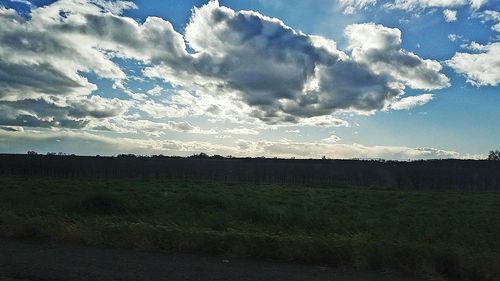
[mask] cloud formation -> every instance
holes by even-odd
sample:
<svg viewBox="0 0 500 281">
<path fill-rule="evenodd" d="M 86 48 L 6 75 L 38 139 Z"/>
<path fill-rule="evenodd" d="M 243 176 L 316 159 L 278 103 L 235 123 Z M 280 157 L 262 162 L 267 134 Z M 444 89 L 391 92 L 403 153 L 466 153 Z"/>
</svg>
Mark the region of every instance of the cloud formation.
<svg viewBox="0 0 500 281">
<path fill-rule="evenodd" d="M 355 10 L 358 10 L 366 8 L 366 7 L 375 5 L 378 2 L 375 0 L 338 0 L 338 2 L 343 9 L 343 13 L 347 15 L 353 14 Z"/>
<path fill-rule="evenodd" d="M 295 153 L 304 157 L 320 157 L 329 150 L 329 157 L 351 158 L 358 155 L 390 158 L 440 156 L 436 151 L 388 147 L 368 147 L 339 144 L 340 137 L 334 135 L 314 143 L 256 141 L 242 141 L 234 146 L 202 142 L 186 142 L 156 139 L 171 134 L 186 133 L 204 135 L 223 133 L 231 138 L 258 135 L 263 130 L 280 126 L 350 127 L 350 123 L 342 119 L 350 114 L 371 114 L 379 110 L 402 110 L 425 104 L 433 98 L 432 94 L 404 97 L 407 88 L 431 91 L 449 86 L 449 79 L 442 73 L 440 62 L 423 58 L 402 48 L 401 30 L 371 23 L 350 25 L 345 30 L 348 48 L 340 51 L 335 41 L 295 30 L 280 20 L 252 11 L 235 11 L 214 1 L 194 10 L 183 34 L 175 30 L 170 22 L 157 17 L 149 17 L 140 22 L 122 14 L 125 10 L 138 8 L 130 1 L 80 0 L 61 0 L 43 7 L 32 7 L 29 15 L 21 15 L 12 10 L 0 6 L 0 127 L 3 134 L 13 140 L 18 137 L 28 143 L 30 133 L 35 141 L 46 142 L 62 138 L 108 144 L 123 141 L 123 147 L 136 151 L 214 151 L 235 155 L 243 146 L 248 156 L 275 155 L 286 157 Z M 346 12 L 350 7 L 360 9 L 376 4 L 374 0 L 341 0 Z M 192 120 L 201 116 L 209 122 L 230 122 L 226 128 L 205 129 Z M 128 82 L 136 78 L 151 82 L 142 90 L 130 90 Z M 96 80 L 105 80 L 114 86 L 112 95 L 105 95 Z M 133 78 L 127 70 L 128 62 L 138 68 Z M 118 134 L 137 135 L 143 139 L 115 138 Z M 36 134 L 28 127 L 38 127 L 44 133 Z M 77 134 L 70 129 L 86 129 L 87 133 Z"/>
<path fill-rule="evenodd" d="M 500 32 L 500 12 L 498 11 L 490 10 L 486 10 L 476 14 L 476 18 L 477 17 L 481 18 L 483 23 L 492 22 L 493 22 L 493 25 L 491 27 L 492 30 L 496 32 Z"/>
<path fill-rule="evenodd" d="M 471 157 L 456 152 L 432 148 L 413 148 L 401 146 L 366 146 L 358 144 L 343 144 L 324 142 L 315 143 L 282 141 L 256 141 L 236 140 L 234 145 L 214 143 L 199 141 L 186 141 L 164 140 L 152 138 L 111 137 L 103 135 L 98 135 L 86 132 L 65 131 L 67 132 L 54 131 L 42 132 L 26 131 L 0 130 L 0 138 L 6 138 L 12 140 L 12 144 L 0 142 L 0 150 L 5 150 L 7 144 L 12 151 L 24 152 L 30 149 L 38 149 L 33 144 L 48 147 L 56 141 L 63 147 L 71 151 L 77 150 L 83 146 L 87 149 L 103 155 L 118 154 L 124 152 L 142 154 L 160 154 L 165 153 L 177 155 L 189 155 L 196 153 L 203 152 L 237 156 L 259 156 L 288 158 L 292 157 L 303 158 L 320 158 L 324 156 L 334 159 L 348 159 L 352 158 L 373 159 L 393 159 L 397 160 L 420 159 L 453 158 Z M 75 144 L 81 147 L 75 148 Z"/>
<path fill-rule="evenodd" d="M 411 96 L 403 98 L 392 104 L 390 105 L 391 109 L 398 110 L 406 110 L 419 106 L 426 104 L 432 100 L 433 100 L 434 96 L 431 94 L 421 94 L 423 95 Z"/>
<path fill-rule="evenodd" d="M 454 10 L 447 9 L 443 10 L 443 15 L 446 22 L 453 22 L 457 20 L 457 11 L 455 10 Z"/>
<path fill-rule="evenodd" d="M 108 99 L 97 96 L 93 96 L 89 98 L 82 98 L 74 99 L 65 103 L 60 103 L 56 100 L 45 99 L 41 98 L 37 99 L 26 99 L 15 101 L 0 101 L 0 124 L 12 126 L 41 127 L 62 127 L 75 129 L 85 127 L 89 122 L 89 118 L 95 118 L 99 119 L 113 117 L 122 115 L 127 109 L 129 104 L 118 99 Z"/>
<path fill-rule="evenodd" d="M 485 4 L 489 0 L 396 0 L 392 3 L 390 2 L 385 4 L 385 7 L 391 9 L 399 9 L 403 10 L 412 11 L 420 9 L 433 8 L 454 8 L 469 5 L 472 10 L 476 10 Z"/>
<path fill-rule="evenodd" d="M 118 88 L 129 94 L 123 86 L 123 81 L 129 78 L 113 59 L 130 59 L 146 63 L 179 61 L 180 57 L 187 56 L 182 36 L 174 31 L 170 23 L 158 18 L 151 17 L 141 24 L 132 19 L 118 15 L 126 9 L 136 8 L 135 3 L 127 1 L 81 0 L 61 0 L 44 7 L 32 8 L 30 16 L 26 18 L 22 17 L 14 10 L 0 7 L 0 105 L 5 109 L 1 115 L 1 124 L 40 127 L 54 127 L 83 128 L 99 122 L 111 122 L 103 119 L 121 116 L 131 107 L 142 108 L 143 104 L 116 98 L 112 99 L 94 95 L 97 86 L 88 81 L 85 74 L 90 72 L 99 78 L 112 80 Z M 162 91 L 156 88 L 148 94 L 157 95 Z M 145 103 L 145 110 L 151 109 L 150 104 Z"/>
<path fill-rule="evenodd" d="M 442 8 L 444 13 L 445 19 L 453 19 L 454 14 L 456 18 L 456 11 L 451 9 L 456 9 L 465 6 L 469 6 L 472 11 L 476 11 L 488 2 L 488 0 L 393 0 L 385 2 L 382 6 L 384 9 L 391 10 L 395 9 L 400 10 L 415 12 L 421 11 L 427 9 L 431 9 Z M 376 6 L 378 0 L 337 0 L 339 6 L 343 9 L 343 13 L 348 15 L 352 14 L 357 10 L 366 9 L 371 6 Z"/>
<path fill-rule="evenodd" d="M 0 100 L 13 102 L 28 100 L 48 101 L 55 100 L 70 112 L 89 111 L 88 105 L 98 103 L 119 103 L 100 96 L 98 101 L 93 92 L 98 88 L 86 78 L 85 73 L 92 73 L 98 77 L 114 81 L 115 86 L 140 102 L 127 104 L 155 118 L 174 116 L 173 111 L 180 110 L 179 117 L 194 108 L 174 103 L 176 99 L 185 101 L 186 93 L 171 98 L 169 106 L 151 101 L 148 96 L 160 96 L 163 89 L 156 87 L 143 94 L 131 93 L 122 84 L 129 78 L 115 59 L 139 61 L 145 65 L 143 71 L 144 77 L 161 79 L 198 97 L 203 96 L 212 101 L 210 107 L 202 105 L 197 107 L 198 113 L 218 116 L 245 115 L 249 118 L 256 118 L 267 124 L 294 123 L 339 112 L 370 112 L 386 108 L 403 96 L 406 87 L 430 90 L 448 87 L 448 79 L 440 72 L 441 68 L 438 62 L 424 59 L 401 49 L 401 35 L 399 30 L 372 24 L 353 25 L 345 28 L 351 55 L 338 49 L 335 42 L 323 37 L 308 35 L 294 30 L 275 18 L 267 17 L 252 11 L 236 11 L 220 6 L 216 0 L 195 9 L 183 35 L 174 30 L 171 23 L 156 17 L 148 17 L 142 24 L 121 14 L 124 10 L 136 8 L 134 3 L 127 1 L 81 0 L 61 0 L 44 7 L 33 8 L 29 18 L 23 18 L 13 10 L 0 7 Z M 78 118 L 84 125 L 93 120 L 117 116 L 112 109 L 109 114 L 53 114 L 54 125 L 65 117 Z M 372 3 L 364 1 L 346 1 L 345 5 L 363 6 Z M 44 115 L 42 107 L 32 107 L 32 116 Z"/>
<path fill-rule="evenodd" d="M 310 36 L 294 30 L 275 18 L 267 17 L 252 11 L 243 11 L 237 12 L 225 7 L 221 7 L 215 0 L 202 7 L 195 9 L 185 33 L 186 42 L 194 50 L 188 68 L 174 68 L 167 64 L 155 65 L 144 70 L 147 76 L 163 79 L 168 82 L 196 89 L 203 88 L 204 92 L 216 91 L 218 96 L 224 93 L 234 93 L 238 99 L 251 107 L 250 115 L 270 124 L 285 122 L 295 123 L 303 119 L 331 114 L 340 111 L 351 111 L 366 112 L 382 109 L 403 95 L 406 86 L 418 89 L 439 89 L 449 85 L 447 77 L 440 73 L 441 67 L 438 62 L 424 59 L 401 49 L 400 31 L 372 24 L 347 26 L 346 35 L 351 42 L 352 57 L 337 48 L 335 42 L 319 36 Z"/>
<path fill-rule="evenodd" d="M 451 42 L 454 42 L 458 40 L 456 39 L 462 39 L 463 37 L 463 36 L 455 34 L 450 34 L 449 33 L 448 38 Z"/>
<path fill-rule="evenodd" d="M 368 24 L 356 24 L 348 26 L 345 30 L 345 34 L 348 40 L 348 48 L 352 50 L 352 56 L 355 61 L 365 66 L 378 75 L 389 77 L 394 82 L 401 82 L 414 89 L 418 89 L 431 90 L 444 88 L 449 86 L 449 80 L 444 74 L 440 73 L 442 67 L 438 61 L 423 59 L 412 53 L 406 51 L 401 48 L 401 30 L 394 28 L 390 28 L 370 23 Z"/>
<path fill-rule="evenodd" d="M 467 53 L 457 52 L 451 59 L 446 61 L 446 64 L 460 74 L 466 77 L 468 83 L 477 86 L 496 86 L 500 84 L 500 42 L 496 42 L 483 45 L 474 42 L 468 46 L 475 53 Z"/>
</svg>

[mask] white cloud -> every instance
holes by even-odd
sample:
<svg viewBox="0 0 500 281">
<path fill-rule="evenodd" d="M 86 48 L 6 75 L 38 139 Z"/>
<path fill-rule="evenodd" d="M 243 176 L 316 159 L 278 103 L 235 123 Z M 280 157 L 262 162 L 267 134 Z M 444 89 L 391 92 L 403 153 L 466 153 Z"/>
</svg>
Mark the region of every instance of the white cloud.
<svg viewBox="0 0 500 281">
<path fill-rule="evenodd" d="M 341 138 L 336 135 L 332 135 L 328 137 L 323 139 L 324 142 L 329 143 L 335 143 L 341 140 Z"/>
<path fill-rule="evenodd" d="M 416 55 L 401 48 L 401 33 L 399 29 L 393 28 L 389 28 L 371 23 L 366 24 L 356 24 L 348 26 L 345 31 L 346 36 L 348 40 L 348 48 L 352 50 L 352 56 L 355 61 L 368 67 L 376 74 L 390 77 L 393 81 L 392 83 L 402 82 L 414 89 L 424 89 L 426 90 L 439 89 L 449 86 L 449 80 L 444 74 L 440 73 L 442 67 L 438 61 L 423 59 Z"/>
<path fill-rule="evenodd" d="M 147 94 L 154 96 L 160 96 L 164 89 L 160 86 L 157 85 L 151 89 L 147 91 Z"/>
<path fill-rule="evenodd" d="M 173 31 L 170 23 L 157 18 L 148 18 L 142 25 L 131 19 L 117 15 L 125 9 L 136 8 L 135 4 L 129 1 L 75 0 L 62 0 L 40 8 L 32 7 L 30 18 L 26 19 L 19 16 L 16 11 L 0 7 L 0 90 L 0 101 L 11 109 L 25 107 L 22 111 L 2 117 L 5 122 L 47 127 L 82 127 L 93 119 L 109 118 L 122 114 L 133 104 L 124 100 L 104 98 L 90 94 L 98 87 L 89 82 L 83 73 L 92 72 L 99 78 L 112 79 L 115 85 L 121 85 L 127 77 L 119 65 L 113 62 L 113 57 L 128 58 L 150 62 L 160 59 L 167 60 L 185 51 L 182 37 Z M 181 49 L 177 44 L 181 41 Z"/>
<path fill-rule="evenodd" d="M 87 126 L 96 130 L 100 130 L 111 131 L 119 133 L 129 133 L 144 134 L 152 136 L 162 136 L 171 131 L 196 134 L 212 135 L 217 133 L 217 131 L 211 129 L 209 130 L 203 129 L 186 121 L 173 121 L 171 120 L 162 122 L 158 122 L 142 119 L 136 120 L 132 120 L 124 118 L 113 118 L 115 119 L 99 120 L 94 120 Z"/>
<path fill-rule="evenodd" d="M 248 11 L 236 12 L 228 8 L 219 6 L 217 2 L 213 1 L 208 4 L 195 10 L 187 27 L 185 37 L 188 44 L 195 51 L 192 64 L 187 71 L 165 65 L 154 66 L 144 70 L 147 76 L 154 77 L 210 95 L 209 87 L 215 90 L 214 98 L 230 94 L 236 94 L 234 101 L 242 102 L 249 106 L 251 116 L 270 124 L 291 123 L 299 123 L 306 118 L 328 115 L 337 111 L 369 112 L 384 108 L 390 100 L 402 95 L 405 87 L 401 82 L 406 82 L 407 86 L 428 89 L 447 87 L 447 78 L 440 73 L 440 63 L 428 60 L 423 60 L 412 54 L 397 49 L 402 60 L 392 63 L 393 68 L 390 75 L 381 72 L 377 73 L 364 61 L 353 60 L 346 54 L 336 48 L 335 42 L 318 36 L 309 36 L 291 29 L 278 19 L 266 17 L 256 12 Z M 396 65 L 412 59 L 418 61 L 412 65 Z M 376 64 L 384 59 L 372 57 Z M 424 72 L 420 78 L 415 74 Z M 358 38 L 362 41 L 367 38 Z"/>
<path fill-rule="evenodd" d="M 373 6 L 378 2 L 375 0 L 338 0 L 338 2 L 343 9 L 344 9 L 343 13 L 347 15 L 353 14 L 355 10 L 365 9 L 369 6 Z"/>
<path fill-rule="evenodd" d="M 485 10 L 483 11 L 478 13 L 478 15 L 479 17 L 485 19 L 483 20 L 500 21 L 500 13 L 499 11 L 489 10 Z"/>
<path fill-rule="evenodd" d="M 233 128 L 231 129 L 227 129 L 226 128 L 225 133 L 235 135 L 258 135 L 260 132 L 256 130 L 249 128 Z"/>
<path fill-rule="evenodd" d="M 329 115 L 324 115 L 326 116 L 319 116 L 302 119 L 300 123 L 296 125 L 308 126 L 325 127 L 349 127 L 349 122 L 345 120 L 337 118 L 333 116 Z"/>
<path fill-rule="evenodd" d="M 450 60 L 446 61 L 446 64 L 460 74 L 464 75 L 469 83 L 476 86 L 495 86 L 500 84 L 500 42 L 491 43 L 486 45 L 482 45 L 474 42 L 470 46 L 470 48 L 480 52 L 478 53 L 465 53 L 457 52 Z"/>
<path fill-rule="evenodd" d="M 462 38 L 463 36 L 455 34 L 450 34 L 449 33 L 448 38 L 451 42 L 455 42 L 457 40 Z"/>
<path fill-rule="evenodd" d="M 96 153 L 107 154 L 131 153 L 142 154 L 156 154 L 165 153 L 171 155 L 190 155 L 194 153 L 204 152 L 212 154 L 255 157 L 259 156 L 288 158 L 292 157 L 303 158 L 319 158 L 325 156 L 331 159 L 349 159 L 353 158 L 406 160 L 411 159 L 460 158 L 470 158 L 471 156 L 467 154 L 462 155 L 456 152 L 432 148 L 413 148 L 401 146 L 367 146 L 359 144 L 344 144 L 320 142 L 262 141 L 235 140 L 234 145 L 199 141 L 187 141 L 159 139 L 152 137 L 134 138 L 109 135 L 98 135 L 88 132 L 66 131 L 0 130 L 0 139 L 7 140 L 0 143 L 0 150 L 12 150 L 24 152 L 33 149 L 41 151 L 37 147 L 52 147 L 54 141 L 59 140 L 59 145 L 67 145 L 67 152 L 72 153 L 83 148 Z"/>
<path fill-rule="evenodd" d="M 460 153 L 431 148 L 414 148 L 394 146 L 367 146 L 359 144 L 316 143 L 300 142 L 283 142 L 261 141 L 259 142 L 246 142 L 246 145 L 249 150 L 253 150 L 253 155 L 263 155 L 267 157 L 271 157 L 276 156 L 286 158 L 294 157 L 301 158 L 319 158 L 325 156 L 331 159 L 348 159 L 352 158 L 373 159 L 393 159 L 397 160 L 420 159 L 451 158 L 460 158 Z"/>
<path fill-rule="evenodd" d="M 120 14 L 125 10 L 133 9 L 137 9 L 138 8 L 136 4 L 131 1 L 126 0 L 124 1 L 117 1 L 97 0 L 90 0 L 90 2 L 102 8 L 103 10 L 108 11 L 114 14 Z"/>
<path fill-rule="evenodd" d="M 496 24 L 491 27 L 491 29 L 497 32 L 500 32 L 500 22 Z"/>
<path fill-rule="evenodd" d="M 423 94 L 421 95 L 405 97 L 395 102 L 390 105 L 390 108 L 396 110 L 406 110 L 419 106 L 426 104 L 434 98 L 435 97 L 431 94 Z"/>
<path fill-rule="evenodd" d="M 420 9 L 435 8 L 455 8 L 467 5 L 471 5 L 470 6 L 472 10 L 477 10 L 489 0 L 486 0 L 434 0 L 395 0 L 393 3 L 389 2 L 383 6 L 389 9 L 399 9 L 403 10 L 412 11 Z"/>
<path fill-rule="evenodd" d="M 478 43 L 474 41 L 473 41 L 469 44 L 462 44 L 461 47 L 469 50 L 482 52 L 487 51 L 489 47 L 487 45 L 483 45 Z"/>
<path fill-rule="evenodd" d="M 46 6 L 32 9 L 30 18 L 24 19 L 13 10 L 0 7 L 0 70 L 4 74 L 0 80 L 0 100 L 34 106 L 7 120 L 14 126 L 23 123 L 39 124 L 50 127 L 84 127 L 90 124 L 98 124 L 100 119 L 115 118 L 132 110 L 155 120 L 205 115 L 214 120 L 228 120 L 239 123 L 255 123 L 276 126 L 286 124 L 301 124 L 321 126 L 348 126 L 347 121 L 332 117 L 338 112 L 351 112 L 365 114 L 384 109 L 404 94 L 405 87 L 420 89 L 438 89 L 448 85 L 448 79 L 440 73 L 441 67 L 436 61 L 426 60 L 401 49 L 401 35 L 399 30 L 371 24 L 350 26 L 346 31 L 353 57 L 337 49 L 336 42 L 323 37 L 308 35 L 290 28 L 278 19 L 267 17 L 252 11 L 237 12 L 212 1 L 194 11 L 184 35 L 175 31 L 171 23 L 156 17 L 149 17 L 142 23 L 122 15 L 123 10 L 137 8 L 131 1 L 61 0 Z M 146 66 L 141 73 L 147 78 L 159 78 L 177 87 L 162 101 L 152 100 L 150 96 L 161 96 L 162 88 L 157 86 L 144 93 L 133 92 L 126 87 L 127 76 L 121 66 L 115 62 L 115 58 L 137 61 Z M 85 77 L 86 72 L 92 72 L 99 78 L 113 80 L 113 87 L 126 93 L 134 101 L 98 98 L 91 94 L 98 88 Z M 52 110 L 49 116 L 43 107 L 27 100 L 57 102 L 63 109 Z M 360 8 L 372 5 L 374 1 L 343 1 Z M 119 121 L 101 120 L 128 130 L 127 124 Z M 103 108 L 93 105 L 96 101 L 104 104 Z M 367 32 L 354 33 L 348 30 L 363 30 Z M 135 126 L 149 132 L 147 126 Z M 192 51 L 187 52 L 186 41 Z"/>
<path fill-rule="evenodd" d="M 215 90 L 217 89 L 209 89 L 206 91 L 190 91 L 182 90 L 174 91 L 172 95 L 165 101 L 166 104 L 160 105 L 165 113 L 165 117 L 173 117 L 200 116 L 205 115 L 216 121 L 228 120 L 234 123 L 260 123 L 249 116 L 252 109 L 245 103 L 239 100 L 238 96 L 233 93 L 226 93 L 222 95 Z"/>
<path fill-rule="evenodd" d="M 0 7 L 0 103 L 0 107 L 4 109 L 0 115 L 0 125 L 17 124 L 23 126 L 84 128 L 89 126 L 111 129 L 115 131 L 131 131 L 131 122 L 124 122 L 120 117 L 130 108 L 138 109 L 155 118 L 174 115 L 175 108 L 162 105 L 149 100 L 147 95 L 130 91 L 124 85 L 123 81 L 128 79 L 121 67 L 113 62 L 113 58 L 130 59 L 147 63 L 170 62 L 173 66 L 188 57 L 182 36 L 174 31 L 170 23 L 159 18 L 149 17 L 142 25 L 130 18 L 119 15 L 126 9 L 136 8 L 135 4 L 129 1 L 77 0 L 62 0 L 40 8 L 32 7 L 30 18 L 26 19 L 19 16 L 16 11 Z M 85 77 L 85 72 L 93 72 L 97 77 L 114 80 L 113 88 L 121 90 L 139 103 L 115 98 L 111 99 L 90 94 L 98 88 Z M 189 128 L 173 121 L 166 121 L 163 126 L 138 126 L 136 121 L 133 127 L 151 133 L 151 128 L 207 133 L 199 128 Z M 156 86 L 147 93 L 157 96 L 163 90 Z M 164 112 L 166 116 L 158 116 Z"/>
<path fill-rule="evenodd" d="M 161 102 L 157 102 L 150 100 L 139 100 L 134 104 L 134 108 L 144 113 L 148 116 L 156 119 L 165 118 L 184 118 L 189 116 L 189 110 L 186 108 L 182 108 L 175 104 L 168 104 Z"/>
<path fill-rule="evenodd" d="M 489 1 L 487 0 L 469 0 L 470 5 L 472 10 L 477 10 Z"/>
<path fill-rule="evenodd" d="M 500 32 L 500 12 L 498 11 L 490 10 L 486 10 L 475 14 L 475 16 L 481 18 L 483 23 L 489 22 L 493 22 L 493 24 L 491 27 L 492 30 L 496 32 Z"/>
<path fill-rule="evenodd" d="M 446 22 L 453 22 L 457 20 L 457 11 L 455 10 L 454 10 L 447 9 L 443 10 L 443 15 Z"/>
<path fill-rule="evenodd" d="M 37 131 L 29 130 L 12 132 L 0 130 L 0 138 L 8 140 L 5 142 L 0 142 L 0 150 L 5 151 L 23 151 L 32 150 L 38 147 L 52 147 L 54 142 L 58 139 L 58 145 L 66 147 L 70 153 L 83 149 L 104 155 L 114 155 L 122 153 L 151 154 L 166 153 L 172 155 L 190 155 L 194 153 L 204 152 L 214 154 L 233 155 L 237 152 L 235 147 L 219 144 L 200 141 L 186 141 L 158 139 L 151 135 L 140 138 L 135 138 L 110 135 L 98 135 L 90 132 L 72 131 Z"/>
<path fill-rule="evenodd" d="M 343 13 L 346 15 L 351 15 L 355 13 L 355 8 L 352 6 L 347 6 L 346 8 L 345 6 Z"/>
</svg>

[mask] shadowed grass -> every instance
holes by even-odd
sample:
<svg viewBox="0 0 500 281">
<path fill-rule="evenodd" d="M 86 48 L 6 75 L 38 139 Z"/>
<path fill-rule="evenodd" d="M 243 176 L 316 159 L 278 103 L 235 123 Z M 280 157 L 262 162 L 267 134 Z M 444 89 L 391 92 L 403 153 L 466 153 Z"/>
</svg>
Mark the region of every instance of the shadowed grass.
<svg viewBox="0 0 500 281">
<path fill-rule="evenodd" d="M 466 280 L 495 280 L 500 274 L 500 220 L 500 193 L 476 193 L 401 191 L 358 188 L 316 188 L 301 186 L 257 185 L 192 182 L 146 181 L 85 181 L 39 178 L 6 178 L 0 179 L 0 218 L 7 232 L 12 236 L 20 238 L 38 237 L 85 242 L 90 244 L 174 252 L 191 252 L 272 258 L 303 262 L 377 270 L 389 268 L 406 272 L 437 273 L 450 278 Z"/>
</svg>

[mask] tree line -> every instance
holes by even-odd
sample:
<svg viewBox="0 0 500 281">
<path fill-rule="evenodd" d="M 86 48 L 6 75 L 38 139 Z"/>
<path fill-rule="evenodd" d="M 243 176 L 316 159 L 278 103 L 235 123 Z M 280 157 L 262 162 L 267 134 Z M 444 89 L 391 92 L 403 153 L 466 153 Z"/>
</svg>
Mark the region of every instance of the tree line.
<svg viewBox="0 0 500 281">
<path fill-rule="evenodd" d="M 16 154 L 0 154 L 0 175 L 37 176 L 76 178 L 100 178 L 104 179 L 123 178 L 170 179 L 185 180 L 202 180 L 234 182 L 293 184 L 320 184 L 340 186 L 357 186 L 408 189 L 461 190 L 500 190 L 500 161 L 476 160 L 442 160 L 400 161 L 368 160 L 338 160 L 318 159 L 300 160 L 269 158 L 242 158 L 210 156 L 203 153 L 189 157 L 183 157 L 120 155 L 115 157 L 65 155 L 52 154 L 46 155 L 30 154 L 26 155 Z"/>
</svg>

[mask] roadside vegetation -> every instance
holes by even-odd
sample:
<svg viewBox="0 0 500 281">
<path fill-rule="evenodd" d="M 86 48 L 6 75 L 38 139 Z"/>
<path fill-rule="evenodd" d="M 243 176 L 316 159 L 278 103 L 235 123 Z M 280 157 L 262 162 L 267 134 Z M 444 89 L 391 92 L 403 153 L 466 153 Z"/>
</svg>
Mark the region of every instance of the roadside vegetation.
<svg viewBox="0 0 500 281">
<path fill-rule="evenodd" d="M 0 219 L 2 232 L 14 238 L 54 239 L 115 247 L 173 252 L 219 254 L 276 259 L 307 263 L 352 267 L 362 270 L 395 270 L 453 279 L 472 280 L 496 280 L 500 274 L 500 192 L 458 192 L 404 191 L 350 187 L 346 188 L 324 185 L 258 185 L 254 184 L 148 180 L 84 180 L 5 176 L 0 179 Z"/>
</svg>

